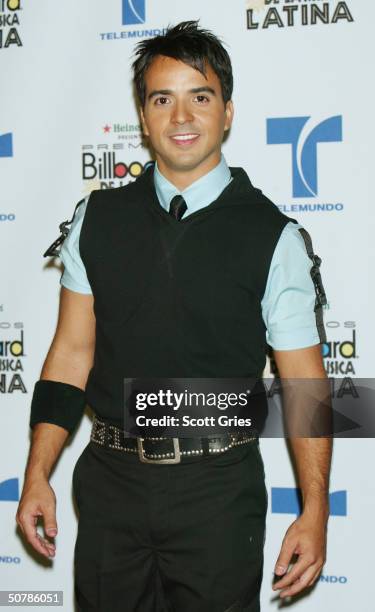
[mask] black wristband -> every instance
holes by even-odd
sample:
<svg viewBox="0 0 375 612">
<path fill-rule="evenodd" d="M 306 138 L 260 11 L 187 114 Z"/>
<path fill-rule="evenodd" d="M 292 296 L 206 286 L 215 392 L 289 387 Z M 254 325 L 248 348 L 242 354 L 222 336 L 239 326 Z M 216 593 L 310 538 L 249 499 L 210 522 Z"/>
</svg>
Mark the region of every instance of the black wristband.
<svg viewBox="0 0 375 612">
<path fill-rule="evenodd" d="M 81 389 L 71 384 L 43 379 L 39 380 L 35 383 L 31 406 L 31 411 L 29 424 L 32 429 L 35 424 L 41 422 L 54 424 L 66 428 L 71 435 L 81 418 L 85 408 L 85 392 Z"/>
</svg>

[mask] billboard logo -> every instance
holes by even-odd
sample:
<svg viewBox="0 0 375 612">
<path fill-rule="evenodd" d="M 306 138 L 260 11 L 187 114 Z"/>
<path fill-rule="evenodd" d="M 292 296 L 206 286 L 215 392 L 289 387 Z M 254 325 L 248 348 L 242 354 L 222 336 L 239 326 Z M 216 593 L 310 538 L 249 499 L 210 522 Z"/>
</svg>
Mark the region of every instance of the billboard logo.
<svg viewBox="0 0 375 612">
<path fill-rule="evenodd" d="M 12 478 L 7 480 L 0 482 L 0 501 L 19 501 L 19 487 L 18 478 Z"/>
<path fill-rule="evenodd" d="M 325 361 L 325 366 L 327 373 L 333 376 L 338 376 L 341 374 L 348 375 L 355 374 L 355 361 L 358 357 L 357 352 L 357 335 L 356 322 L 352 321 L 346 321 L 342 324 L 345 330 L 345 335 L 339 330 L 339 334 L 329 338 L 326 342 L 321 345 L 322 355 Z M 340 322 L 334 321 L 328 321 L 324 323 L 326 328 L 332 334 L 332 329 L 340 327 Z M 350 332 L 351 329 L 351 338 L 347 336 Z"/>
<path fill-rule="evenodd" d="M 291 514 L 300 515 L 302 510 L 302 503 L 300 491 L 299 489 L 290 487 L 272 487 L 271 492 L 271 509 L 272 513 Z M 343 490 L 341 491 L 336 491 L 329 494 L 329 512 L 331 516 L 347 516 L 347 492 Z"/>
<path fill-rule="evenodd" d="M 12 133 L 8 133 L 0 135 L 0 157 L 12 157 L 13 155 L 13 146 Z"/>
<path fill-rule="evenodd" d="M 293 0 L 246 0 L 247 25 L 247 29 L 252 31 L 261 29 L 265 30 L 277 28 L 283 28 L 320 25 L 322 24 L 329 25 L 339 23 L 343 20 L 347 22 L 352 22 L 354 21 L 346 1 L 319 2 L 320 6 L 314 2 L 298 0 L 298 2 Z M 270 4 L 279 5 L 279 6 L 269 6 Z"/>
<path fill-rule="evenodd" d="M 19 47 L 23 45 L 19 34 L 20 18 L 20 11 L 22 8 L 20 4 L 20 0 L 0 0 L 0 49 L 5 49 L 15 45 Z"/>
<path fill-rule="evenodd" d="M 145 13 L 145 0 L 122 0 L 122 25 L 130 25 L 141 24 L 145 23 L 146 16 Z"/>
<path fill-rule="evenodd" d="M 6 2 L 6 6 L 7 10 L 12 11 L 18 10 L 21 8 L 20 5 L 20 0 L 7 0 Z M 4 1 L 1 5 L 0 3 L 0 10 L 4 11 L 5 10 Z"/>
<path fill-rule="evenodd" d="M 311 116 L 294 117 L 272 118 L 267 119 L 267 144 L 290 144 L 292 149 L 292 173 L 293 197 L 316 197 L 318 193 L 317 160 L 317 144 L 328 142 L 342 142 L 342 116 L 338 115 L 324 120 L 311 129 L 307 124 Z"/>
</svg>

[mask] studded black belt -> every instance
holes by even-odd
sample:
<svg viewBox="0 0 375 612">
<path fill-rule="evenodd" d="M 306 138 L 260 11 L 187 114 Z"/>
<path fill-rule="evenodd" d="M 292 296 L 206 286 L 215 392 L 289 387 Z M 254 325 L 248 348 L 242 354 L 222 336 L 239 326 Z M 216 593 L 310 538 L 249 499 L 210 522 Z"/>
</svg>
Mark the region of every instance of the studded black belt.
<svg viewBox="0 0 375 612">
<path fill-rule="evenodd" d="M 225 452 L 234 447 L 243 444 L 256 441 L 258 436 L 254 433 L 242 432 L 225 433 L 220 435 L 202 438 L 201 437 L 185 438 L 159 437 L 131 437 L 122 429 L 114 425 L 101 420 L 96 416 L 94 416 L 90 440 L 99 445 L 112 449 L 137 454 L 140 460 L 145 463 L 170 464 L 180 463 L 182 457 L 209 456 Z"/>
</svg>

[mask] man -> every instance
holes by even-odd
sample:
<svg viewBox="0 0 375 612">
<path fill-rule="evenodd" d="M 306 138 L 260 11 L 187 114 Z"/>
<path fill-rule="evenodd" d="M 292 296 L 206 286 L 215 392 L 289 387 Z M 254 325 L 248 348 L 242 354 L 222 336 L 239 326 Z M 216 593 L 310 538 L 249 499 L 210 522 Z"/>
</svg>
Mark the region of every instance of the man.
<svg viewBox="0 0 375 612">
<path fill-rule="evenodd" d="M 130 185 L 118 189 L 95 191 L 79 205 L 60 253 L 65 265 L 56 333 L 34 391 L 30 423 L 34 431 L 24 487 L 16 519 L 27 539 L 39 553 L 53 558 L 56 546 L 49 538 L 56 536 L 55 495 L 47 480 L 66 440 L 76 426 L 87 401 L 95 413 L 92 437 L 74 467 L 73 484 L 80 515 L 75 552 L 75 592 L 81 611 L 111 611 L 257 612 L 263 564 L 264 527 L 267 504 L 263 466 L 257 440 L 244 436 L 180 439 L 174 448 L 170 440 L 127 438 L 122 421 L 124 377 L 259 377 L 265 365 L 266 341 L 272 346 L 281 378 L 325 378 L 319 342 L 325 338 L 321 320 L 322 286 L 311 281 L 312 253 L 306 231 L 284 215 L 251 183 L 242 168 L 229 168 L 221 152 L 222 141 L 233 120 L 231 59 L 217 38 L 191 20 L 169 29 L 165 35 L 139 43 L 133 68 L 143 130 L 155 154 L 156 164 Z M 303 512 L 286 532 L 275 567 L 280 597 L 292 596 L 315 583 L 324 563 L 328 506 L 328 482 L 331 448 L 327 439 L 293 438 L 292 444 L 303 500 Z M 37 515 L 44 517 L 45 539 L 36 534 Z M 298 561 L 287 571 L 294 555 Z"/>
</svg>

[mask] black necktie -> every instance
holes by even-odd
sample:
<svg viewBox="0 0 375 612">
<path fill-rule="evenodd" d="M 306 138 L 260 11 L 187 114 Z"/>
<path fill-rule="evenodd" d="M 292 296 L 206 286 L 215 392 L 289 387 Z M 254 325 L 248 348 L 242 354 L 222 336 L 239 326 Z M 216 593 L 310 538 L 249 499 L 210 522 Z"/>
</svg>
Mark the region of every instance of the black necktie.
<svg viewBox="0 0 375 612">
<path fill-rule="evenodd" d="M 179 221 L 182 217 L 184 213 L 187 209 L 187 207 L 186 203 L 184 199 L 181 195 L 177 195 L 172 198 L 172 199 L 170 203 L 169 214 L 171 214 L 175 219 Z"/>
</svg>

